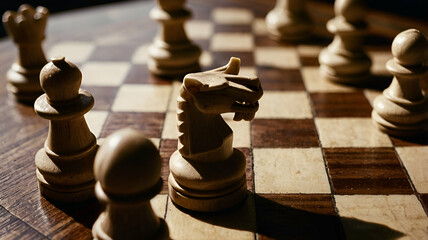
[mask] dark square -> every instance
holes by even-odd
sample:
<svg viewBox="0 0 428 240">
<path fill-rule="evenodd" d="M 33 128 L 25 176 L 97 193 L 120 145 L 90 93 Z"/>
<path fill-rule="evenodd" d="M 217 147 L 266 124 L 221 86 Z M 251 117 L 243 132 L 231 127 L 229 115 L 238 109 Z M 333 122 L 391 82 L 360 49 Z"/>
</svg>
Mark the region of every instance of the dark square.
<svg viewBox="0 0 428 240">
<path fill-rule="evenodd" d="M 300 70 L 296 69 L 280 69 L 269 67 L 257 67 L 258 76 L 261 82 L 262 87 L 264 90 L 287 91 L 303 91 L 305 90 Z"/>
<path fill-rule="evenodd" d="M 323 149 L 334 191 L 335 194 L 412 194 L 413 190 L 410 184 L 406 173 L 399 161 L 393 148 L 327 148 Z"/>
<path fill-rule="evenodd" d="M 422 202 L 423 206 L 427 215 L 428 215 L 428 194 L 422 194 L 420 195 Z"/>
<path fill-rule="evenodd" d="M 310 97 L 311 96 L 315 111 L 316 117 L 371 117 L 372 108 L 363 93 L 364 92 L 356 91 L 358 92 L 334 93 L 311 93 Z"/>
<path fill-rule="evenodd" d="M 299 148 L 318 147 L 318 137 L 315 128 L 314 123 L 312 119 L 256 119 L 252 121 L 252 139 L 253 147 L 257 148 L 278 148 L 282 147 L 289 148 Z"/>
<path fill-rule="evenodd" d="M 142 84 L 140 83 L 149 84 L 170 84 L 172 83 L 172 79 L 164 78 L 156 76 L 150 73 L 149 69 L 148 69 L 147 65 L 139 64 L 136 64 L 132 65 L 129 71 L 127 76 L 125 78 L 124 82 L 127 83 Z"/>
<path fill-rule="evenodd" d="M 304 56 L 300 56 L 300 61 L 302 66 L 319 66 L 318 57 L 312 57 Z"/>
<path fill-rule="evenodd" d="M 108 136 L 112 133 L 120 129 L 129 127 L 143 132 L 147 137 L 152 138 L 160 138 L 165 115 L 164 113 L 110 113 L 103 127 L 100 138 L 103 138 Z"/>
<path fill-rule="evenodd" d="M 89 58 L 88 61 L 121 61 L 130 62 L 135 51 L 138 46 L 134 44 L 127 44 L 125 45 L 115 45 L 97 46 L 92 53 Z"/>
<path fill-rule="evenodd" d="M 343 230 L 339 218 L 336 214 L 331 194 L 312 194 L 308 195 L 294 194 L 261 194 L 255 196 L 257 229 L 258 239 L 262 240 L 269 239 L 343 239 Z"/>
<path fill-rule="evenodd" d="M 95 102 L 93 109 L 94 110 L 109 110 L 115 98 L 116 94 L 118 90 L 118 87 L 114 87 L 96 86 L 82 86 L 82 88 L 86 90 L 94 96 Z"/>
<path fill-rule="evenodd" d="M 276 41 L 270 38 L 269 35 L 255 35 L 254 38 L 255 46 L 259 47 L 266 46 L 289 46 L 294 47 L 296 46 L 290 43 Z"/>
<path fill-rule="evenodd" d="M 220 67 L 226 65 L 229 61 L 231 57 L 236 57 L 241 59 L 241 66 L 254 66 L 254 57 L 252 52 L 220 52 L 214 51 L 216 52 L 212 52 L 213 64 L 212 63 L 214 69 L 215 68 Z"/>
<path fill-rule="evenodd" d="M 214 32 L 223 32 L 242 33 L 251 33 L 252 29 L 252 26 L 250 25 L 246 25 L 236 24 L 232 25 L 222 24 L 216 24 L 214 28 Z"/>
<path fill-rule="evenodd" d="M 160 143 L 159 149 L 161 158 L 162 158 L 162 165 L 161 176 L 163 180 L 163 185 L 162 189 L 161 194 L 167 194 L 168 192 L 168 178 L 170 173 L 169 166 L 169 161 L 172 154 L 177 150 L 178 144 L 178 140 L 168 139 L 162 139 Z"/>
</svg>

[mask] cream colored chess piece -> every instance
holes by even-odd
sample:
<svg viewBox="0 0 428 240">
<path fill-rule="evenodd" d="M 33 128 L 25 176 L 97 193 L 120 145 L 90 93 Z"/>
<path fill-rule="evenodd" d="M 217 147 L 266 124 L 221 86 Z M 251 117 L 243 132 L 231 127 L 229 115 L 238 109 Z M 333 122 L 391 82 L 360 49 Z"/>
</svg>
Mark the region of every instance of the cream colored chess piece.
<svg viewBox="0 0 428 240">
<path fill-rule="evenodd" d="M 240 68 L 240 59 L 232 58 L 228 65 L 221 68 L 205 72 L 189 74 L 184 78 L 178 99 L 178 108 L 177 113 L 179 137 L 178 150 L 174 152 L 170 159 L 169 193 L 173 202 L 187 209 L 208 212 L 216 211 L 228 208 L 243 200 L 246 196 L 246 179 L 245 175 L 246 161 L 244 154 L 232 146 L 233 138 L 233 133 L 220 114 L 228 112 L 235 112 L 234 120 L 252 120 L 258 108 L 258 101 L 263 93 L 259 79 L 255 77 L 237 76 Z"/>
<path fill-rule="evenodd" d="M 157 0 L 158 6 L 153 9 L 150 13 L 151 18 L 160 22 L 160 30 L 152 45 L 149 48 L 149 57 L 148 67 L 152 74 L 169 77 L 182 77 L 188 73 L 200 71 L 199 58 L 201 54 L 201 49 L 190 41 L 187 36 L 184 27 L 185 21 L 189 19 L 191 15 L 190 11 L 183 7 L 185 0 Z"/>
<path fill-rule="evenodd" d="M 37 169 L 37 176 L 41 193 L 50 199 L 63 202 L 73 202 L 85 200 L 94 197 L 94 186 L 95 182 L 93 174 L 93 163 L 96 151 L 98 147 L 95 136 L 90 132 L 83 115 L 93 107 L 94 103 L 94 99 L 92 95 L 85 90 L 79 89 L 81 82 L 82 75 L 79 69 L 73 64 L 65 60 L 64 57 L 57 57 L 43 67 L 40 74 L 40 80 L 41 86 L 46 93 L 40 96 L 35 102 L 34 108 L 37 114 L 42 117 L 50 120 L 48 136 L 46 140 L 43 148 L 38 151 L 35 157 L 35 161 Z"/>
<path fill-rule="evenodd" d="M 310 36 L 313 26 L 312 22 L 306 10 L 306 0 L 277 0 L 275 7 L 267 14 L 266 19 L 267 28 L 269 32 L 271 37 L 275 40 L 282 41 L 297 41 L 301 40 L 306 39 Z"/>
<path fill-rule="evenodd" d="M 321 75 L 329 80 L 342 83 L 355 84 L 365 83 L 370 75 L 370 71 L 371 61 L 367 54 L 363 51 L 363 37 L 367 29 L 367 25 L 364 19 L 366 12 L 364 1 L 360 0 L 336 0 L 334 6 L 336 17 L 327 23 L 327 30 L 335 35 L 333 41 L 328 47 L 323 49 L 319 55 L 320 71 Z"/>
<path fill-rule="evenodd" d="M 46 8 L 42 7 L 33 8 L 26 4 L 22 4 L 19 9 L 18 12 L 6 11 L 3 16 L 3 22 L 10 36 L 18 47 L 18 57 L 16 62 L 11 67 L 7 73 L 7 78 L 8 82 L 7 87 L 8 91 L 12 93 L 17 100 L 25 102 L 32 102 L 43 93 L 42 89 L 39 82 L 39 74 L 41 69 L 47 62 L 42 49 L 41 42 L 45 37 L 44 33 L 49 12 Z"/>
<path fill-rule="evenodd" d="M 97 180 L 96 187 L 96 195 L 99 200 L 106 204 L 106 210 L 102 213 L 94 224 L 92 231 L 95 239 L 169 239 L 168 228 L 164 220 L 156 216 L 149 201 L 160 192 L 163 184 L 161 177 L 161 171 L 162 161 L 158 151 L 151 141 L 146 138 L 143 134 L 130 128 L 117 131 L 105 139 L 96 156 L 94 167 L 94 173 Z"/>
<path fill-rule="evenodd" d="M 387 62 L 386 67 L 394 76 L 393 80 L 390 86 L 383 91 L 383 95 L 378 96 L 374 101 L 373 106 L 372 118 L 375 125 L 381 130 L 392 135 L 403 136 L 408 136 L 422 134 L 427 134 L 428 126 L 428 98 L 421 89 L 419 81 L 422 76 L 427 72 L 428 68 L 424 63 L 428 58 L 428 43 L 426 39 L 419 30 L 413 29 L 409 29 L 397 35 L 392 44 L 392 53 L 394 58 Z"/>
</svg>

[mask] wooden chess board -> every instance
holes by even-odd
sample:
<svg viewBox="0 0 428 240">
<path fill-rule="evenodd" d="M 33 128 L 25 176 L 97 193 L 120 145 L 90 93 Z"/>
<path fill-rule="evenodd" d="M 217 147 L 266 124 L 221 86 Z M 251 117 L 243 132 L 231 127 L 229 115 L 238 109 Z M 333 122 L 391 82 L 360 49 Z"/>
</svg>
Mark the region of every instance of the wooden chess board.
<svg viewBox="0 0 428 240">
<path fill-rule="evenodd" d="M 230 210 L 212 214 L 204 214 L 181 211 L 168 198 L 167 191 L 168 163 L 170 155 L 177 149 L 176 104 L 180 82 L 151 76 L 147 68 L 147 48 L 157 31 L 157 24 L 148 18 L 148 12 L 155 4 L 151 2 L 132 1 L 50 16 L 44 48 L 48 56 L 62 55 L 79 66 L 83 74 L 82 87 L 95 95 L 95 107 L 85 116 L 90 128 L 100 141 L 116 130 L 126 127 L 131 127 L 142 131 L 158 146 L 163 160 L 164 189 L 152 202 L 155 212 L 168 223 L 170 235 L 173 239 L 391 239 L 402 237 L 413 239 L 428 239 L 428 135 L 410 139 L 398 139 L 379 132 L 371 123 L 371 102 L 393 78 L 385 69 L 385 62 L 391 57 L 390 45 L 394 36 L 404 29 L 416 26 L 426 34 L 428 24 L 399 18 L 383 13 L 369 12 L 367 19 L 371 27 L 366 45 L 373 62 L 371 84 L 363 87 L 352 87 L 333 84 L 322 79 L 319 74 L 318 53 L 332 40 L 324 28 L 326 21 L 333 17 L 332 6 L 311 2 L 308 7 L 317 27 L 317 36 L 302 44 L 279 44 L 268 38 L 264 21 L 265 14 L 273 7 L 274 1 L 255 0 L 245 1 L 208 0 L 204 1 L 191 0 L 187 5 L 193 12 L 193 19 L 187 23 L 188 36 L 204 49 L 201 61 L 204 70 L 225 65 L 231 56 L 240 57 L 242 62 L 241 74 L 259 76 L 264 92 L 258 112 L 252 122 L 233 122 L 230 114 L 223 115 L 234 131 L 234 146 L 244 152 L 247 158 L 247 182 L 249 194 L 245 202 Z M 5 73 L 15 59 L 16 52 L 11 41 L 4 38 L 0 43 L 0 135 L 0 239 L 90 239 L 92 225 L 102 208 L 96 200 L 77 204 L 62 204 L 51 202 L 39 195 L 35 171 L 34 156 L 38 149 L 42 148 L 48 132 L 48 121 L 37 116 L 32 107 L 16 103 L 7 95 Z M 428 80 L 426 76 L 420 83 L 428 91 Z"/>
</svg>

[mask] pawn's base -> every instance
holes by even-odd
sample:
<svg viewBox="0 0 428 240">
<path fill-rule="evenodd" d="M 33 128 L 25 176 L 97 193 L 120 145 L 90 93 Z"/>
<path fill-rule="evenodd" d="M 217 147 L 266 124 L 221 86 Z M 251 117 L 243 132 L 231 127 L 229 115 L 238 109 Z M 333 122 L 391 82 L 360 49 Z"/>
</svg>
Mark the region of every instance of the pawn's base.
<svg viewBox="0 0 428 240">
<path fill-rule="evenodd" d="M 105 218 L 105 213 L 102 213 L 95 222 L 92 228 L 92 235 L 94 239 L 101 240 L 110 240 L 113 238 L 107 234 L 102 228 L 102 224 Z M 164 219 L 160 218 L 159 219 L 160 223 L 159 228 L 155 235 L 150 238 L 150 239 L 155 240 L 166 240 L 170 239 L 168 227 Z M 134 236 L 136 240 L 139 237 L 135 236 Z"/>
<path fill-rule="evenodd" d="M 90 181 L 82 184 L 77 185 L 65 186 L 53 185 L 47 182 L 44 178 L 42 174 L 37 170 L 36 170 L 39 186 L 40 193 L 47 198 L 59 202 L 71 203 L 74 202 L 79 202 L 91 199 L 95 197 L 94 188 L 95 184 L 95 180 Z"/>
<path fill-rule="evenodd" d="M 371 74 L 370 71 L 361 72 L 356 74 L 338 74 L 331 71 L 332 70 L 325 66 L 320 66 L 320 73 L 321 77 L 328 80 L 332 82 L 344 84 L 356 85 L 360 85 L 368 82 L 370 78 Z"/>
<path fill-rule="evenodd" d="M 199 196 L 193 196 L 188 193 L 183 189 L 178 190 L 173 186 L 178 186 L 172 174 L 170 174 L 169 179 L 169 195 L 172 201 L 176 204 L 186 209 L 194 211 L 205 212 L 214 212 L 224 210 L 232 207 L 243 201 L 247 195 L 247 191 L 246 180 L 245 175 L 234 187 L 236 188 L 231 188 L 231 191 L 223 195 L 216 196 L 212 196 L 214 192 L 210 191 L 207 197 Z"/>
<path fill-rule="evenodd" d="M 393 136 L 404 137 L 409 137 L 426 134 L 428 133 L 428 121 L 424 121 L 416 124 L 406 125 L 408 124 L 399 124 L 391 122 L 383 118 L 374 110 L 373 110 L 371 115 L 373 124 L 381 131 L 388 134 Z"/>
<path fill-rule="evenodd" d="M 201 71 L 201 66 L 200 68 L 199 62 L 186 66 L 176 67 L 172 67 L 164 66 L 160 65 L 153 61 L 149 61 L 148 66 L 149 69 L 151 73 L 157 76 L 171 78 L 176 78 L 174 77 L 180 78 L 184 77 L 187 74 Z"/>
</svg>

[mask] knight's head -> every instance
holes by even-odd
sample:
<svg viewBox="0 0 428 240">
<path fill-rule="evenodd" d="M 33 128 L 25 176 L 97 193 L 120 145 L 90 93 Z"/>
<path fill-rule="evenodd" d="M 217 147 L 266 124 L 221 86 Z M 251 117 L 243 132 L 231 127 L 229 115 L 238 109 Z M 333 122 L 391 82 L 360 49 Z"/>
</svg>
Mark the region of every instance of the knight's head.
<svg viewBox="0 0 428 240">
<path fill-rule="evenodd" d="M 258 77 L 238 76 L 240 65 L 240 58 L 231 58 L 229 62 L 226 66 L 206 72 L 194 73 L 186 75 L 183 81 L 184 88 L 192 97 L 196 107 L 203 113 L 208 114 L 220 114 L 228 112 L 235 112 L 234 120 L 252 120 L 259 106 L 258 101 L 261 97 L 263 93 Z"/>
</svg>

